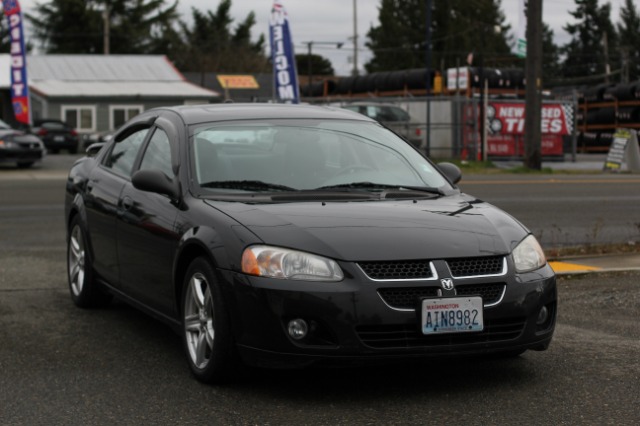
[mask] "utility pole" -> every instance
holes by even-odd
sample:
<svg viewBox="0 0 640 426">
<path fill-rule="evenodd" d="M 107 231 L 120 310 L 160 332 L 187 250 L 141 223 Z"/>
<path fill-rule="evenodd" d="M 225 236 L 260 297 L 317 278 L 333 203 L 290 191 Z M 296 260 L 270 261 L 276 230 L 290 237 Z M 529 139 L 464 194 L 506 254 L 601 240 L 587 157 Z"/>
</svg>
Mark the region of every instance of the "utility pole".
<svg viewBox="0 0 640 426">
<path fill-rule="evenodd" d="M 357 0 L 353 0 L 353 42 L 354 46 L 353 59 L 353 70 L 352 75 L 357 77 L 359 73 L 358 68 L 358 44 L 357 21 Z"/>
<path fill-rule="evenodd" d="M 103 55 L 109 55 L 110 51 L 110 12 L 109 5 L 105 5 L 105 8 L 103 12 L 103 20 L 104 24 L 103 35 Z"/>
<path fill-rule="evenodd" d="M 430 135 L 430 113 L 431 107 L 430 103 L 431 87 L 431 65 L 432 60 L 431 55 L 431 44 L 432 40 L 431 26 L 432 16 L 431 12 L 432 6 L 432 0 L 425 0 L 426 24 L 425 56 L 426 65 L 426 118 L 425 133 L 426 141 L 425 152 L 426 156 L 430 156 L 431 152 Z"/>
<path fill-rule="evenodd" d="M 542 52 L 542 1 L 528 1 L 527 12 L 527 53 L 526 62 L 525 123 L 524 136 L 525 148 L 525 167 L 530 169 L 541 170 L 541 126 Z"/>
<path fill-rule="evenodd" d="M 602 42 L 604 50 L 605 62 L 605 83 L 609 84 L 610 82 L 609 75 L 610 77 L 611 70 L 609 60 L 609 49 L 608 36 L 606 30 L 604 33 L 603 31 Z"/>
<path fill-rule="evenodd" d="M 629 48 L 625 46 L 621 48 L 621 83 L 625 84 L 629 84 Z"/>
</svg>

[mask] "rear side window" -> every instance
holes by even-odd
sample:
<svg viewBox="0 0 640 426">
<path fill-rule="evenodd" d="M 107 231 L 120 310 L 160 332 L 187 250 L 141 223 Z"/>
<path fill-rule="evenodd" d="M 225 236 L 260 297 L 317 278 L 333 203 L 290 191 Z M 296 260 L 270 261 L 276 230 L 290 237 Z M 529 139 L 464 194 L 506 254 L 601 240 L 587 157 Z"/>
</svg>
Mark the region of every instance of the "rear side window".
<svg viewBox="0 0 640 426">
<path fill-rule="evenodd" d="M 125 177 L 129 177 L 131 173 L 136 158 L 149 129 L 147 128 L 134 133 L 121 141 L 116 142 L 112 150 L 106 159 L 104 166 L 112 170 L 116 173 Z"/>
<path fill-rule="evenodd" d="M 66 127 L 64 123 L 58 122 L 45 122 L 40 126 L 43 128 L 51 130 L 64 130 Z"/>
</svg>

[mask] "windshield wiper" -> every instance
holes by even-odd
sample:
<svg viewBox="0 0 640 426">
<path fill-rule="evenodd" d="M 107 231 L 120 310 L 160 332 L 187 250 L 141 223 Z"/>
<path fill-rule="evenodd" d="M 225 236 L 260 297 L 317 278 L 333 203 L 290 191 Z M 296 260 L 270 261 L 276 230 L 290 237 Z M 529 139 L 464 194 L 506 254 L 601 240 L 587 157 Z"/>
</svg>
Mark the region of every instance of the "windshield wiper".
<svg viewBox="0 0 640 426">
<path fill-rule="evenodd" d="M 281 191 L 298 191 L 297 189 L 282 185 L 255 180 L 229 180 L 225 181 L 213 181 L 204 183 L 199 186 L 209 188 L 238 189 L 250 191 L 266 191 L 270 190 Z"/>
<path fill-rule="evenodd" d="M 361 182 L 356 182 L 320 187 L 315 190 L 348 189 L 377 190 L 386 190 L 390 189 L 405 190 L 410 190 L 431 193 L 429 194 L 445 195 L 441 189 L 433 187 L 404 185 L 398 185 L 382 184 L 365 181 Z"/>
</svg>

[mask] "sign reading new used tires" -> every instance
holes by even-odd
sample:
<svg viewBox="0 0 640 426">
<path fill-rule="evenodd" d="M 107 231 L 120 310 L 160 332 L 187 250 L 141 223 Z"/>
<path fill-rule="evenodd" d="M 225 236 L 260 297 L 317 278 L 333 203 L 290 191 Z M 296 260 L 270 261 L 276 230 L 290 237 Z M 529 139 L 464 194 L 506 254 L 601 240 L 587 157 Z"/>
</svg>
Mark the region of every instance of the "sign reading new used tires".
<svg viewBox="0 0 640 426">
<path fill-rule="evenodd" d="M 501 102 L 489 102 L 487 110 L 487 139 L 488 155 L 493 156 L 521 156 L 524 152 L 524 137 L 525 107 L 524 103 L 512 102 L 505 103 Z M 546 103 L 542 105 L 541 116 L 541 129 L 542 133 L 541 152 L 543 156 L 561 156 L 563 152 L 563 137 L 571 134 L 573 130 L 573 109 L 571 105 L 560 103 Z"/>
</svg>

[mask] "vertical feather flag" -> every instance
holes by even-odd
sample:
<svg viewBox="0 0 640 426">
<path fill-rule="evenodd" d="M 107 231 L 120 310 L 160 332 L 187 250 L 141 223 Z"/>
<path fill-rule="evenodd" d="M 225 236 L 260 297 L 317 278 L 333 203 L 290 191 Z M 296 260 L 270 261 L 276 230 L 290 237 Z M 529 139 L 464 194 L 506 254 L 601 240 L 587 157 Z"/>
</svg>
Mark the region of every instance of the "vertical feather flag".
<svg viewBox="0 0 640 426">
<path fill-rule="evenodd" d="M 298 80 L 293 45 L 289 25 L 288 17 L 284 8 L 280 2 L 277 0 L 273 4 L 270 23 L 270 40 L 274 79 L 275 95 L 280 102 L 298 104 L 300 98 Z"/>
<path fill-rule="evenodd" d="M 16 120 L 21 123 L 29 125 L 31 120 L 30 113 L 29 91 L 27 77 L 27 71 L 26 54 L 24 46 L 23 17 L 18 0 L 3 0 L 4 13 L 7 18 L 10 33 L 11 75 L 11 89 L 12 103 Z"/>
</svg>

